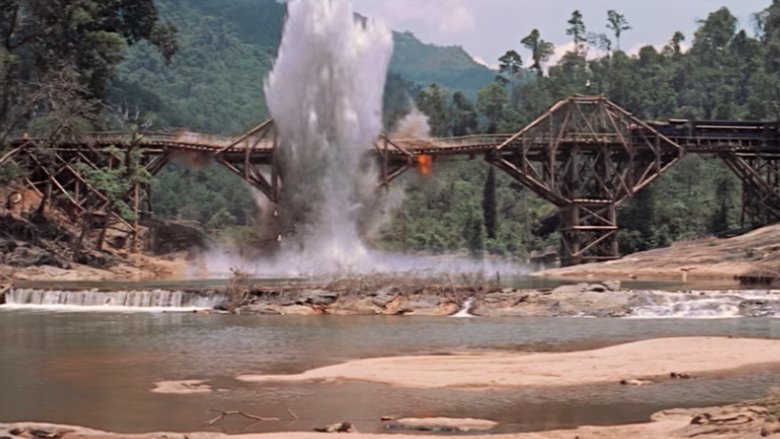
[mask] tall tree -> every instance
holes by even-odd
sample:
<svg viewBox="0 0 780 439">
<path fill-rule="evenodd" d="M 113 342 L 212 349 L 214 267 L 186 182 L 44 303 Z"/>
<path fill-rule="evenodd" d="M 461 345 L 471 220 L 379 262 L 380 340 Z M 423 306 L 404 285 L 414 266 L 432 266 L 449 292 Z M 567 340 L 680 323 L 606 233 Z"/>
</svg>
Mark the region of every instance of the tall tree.
<svg viewBox="0 0 780 439">
<path fill-rule="evenodd" d="M 682 44 L 685 40 L 685 36 L 681 31 L 675 32 L 670 41 L 668 46 L 671 50 L 672 55 L 675 57 L 679 57 L 682 53 Z"/>
<path fill-rule="evenodd" d="M 710 231 L 714 233 L 722 232 L 729 229 L 730 225 L 729 217 L 730 205 L 730 195 L 732 184 L 729 178 L 719 178 L 715 192 L 717 204 L 718 204 L 716 210 L 712 213 L 710 221 Z"/>
<path fill-rule="evenodd" d="M 583 16 L 579 10 L 574 10 L 571 17 L 568 21 L 569 26 L 566 31 L 567 35 L 572 36 L 576 54 L 581 54 L 587 41 L 587 36 L 586 27 L 583 20 Z"/>
<path fill-rule="evenodd" d="M 432 135 L 440 137 L 446 137 L 449 133 L 450 129 L 447 108 L 448 97 L 446 91 L 436 84 L 432 84 L 427 88 L 421 91 L 417 98 L 417 105 L 420 111 L 429 117 L 429 123 Z"/>
<path fill-rule="evenodd" d="M 499 58 L 499 72 L 509 75 L 511 77 L 516 75 L 520 73 L 523 65 L 522 57 L 514 50 L 509 50 L 503 55 Z"/>
<path fill-rule="evenodd" d="M 524 75 L 522 58 L 516 51 L 510 50 L 499 58 L 499 71 L 500 75 L 496 77 L 497 82 L 504 86 L 509 86 L 511 106 L 516 108 L 521 98 L 521 94 L 519 85 Z"/>
<path fill-rule="evenodd" d="M 473 208 L 469 210 L 468 216 L 464 228 L 463 235 L 466 239 L 466 246 L 471 256 L 476 259 L 482 259 L 484 256 L 486 245 L 485 227 L 484 225 L 482 216 L 476 213 L 476 209 Z"/>
<path fill-rule="evenodd" d="M 618 50 L 620 50 L 620 40 L 623 32 L 631 29 L 631 27 L 623 14 L 619 14 L 616 10 L 609 10 L 607 14 L 608 23 L 607 28 L 611 30 L 615 36 L 616 48 Z"/>
<path fill-rule="evenodd" d="M 452 99 L 452 103 L 449 111 L 450 115 L 452 130 L 452 135 L 457 136 L 461 136 L 471 134 L 478 132 L 478 115 L 472 102 L 467 98 L 463 92 L 458 91 L 453 94 Z"/>
<path fill-rule="evenodd" d="M 496 182 L 495 169 L 491 166 L 488 171 L 483 188 L 482 208 L 484 224 L 487 236 L 490 239 L 495 239 L 497 235 L 497 228 L 498 216 L 496 194 Z"/>
<path fill-rule="evenodd" d="M 540 33 L 537 29 L 533 29 L 531 33 L 520 41 L 527 49 L 531 51 L 533 63 L 530 67 L 537 71 L 538 76 L 543 76 L 543 65 L 547 62 L 554 52 L 555 46 L 551 43 L 541 39 Z"/>
<path fill-rule="evenodd" d="M 705 20 L 700 21 L 701 27 L 695 32 L 695 36 L 691 50 L 693 54 L 697 56 L 706 64 L 715 64 L 719 62 L 722 49 L 726 48 L 737 32 L 738 19 L 732 14 L 728 8 L 724 7 L 710 14 Z"/>
<path fill-rule="evenodd" d="M 756 15 L 757 21 L 761 32 L 763 33 L 762 40 L 766 48 L 766 68 L 771 73 L 775 73 L 780 72 L 780 0 L 773 0 L 772 4 L 766 9 Z"/>
<path fill-rule="evenodd" d="M 488 133 L 496 133 L 499 123 L 503 117 L 508 103 L 508 97 L 505 89 L 495 82 L 486 86 L 478 92 L 477 103 L 478 110 L 485 119 L 487 123 L 485 130 Z"/>
<path fill-rule="evenodd" d="M 587 41 L 588 45 L 611 54 L 612 48 L 612 42 L 606 34 L 602 33 L 597 33 L 589 32 L 587 36 Z"/>
</svg>

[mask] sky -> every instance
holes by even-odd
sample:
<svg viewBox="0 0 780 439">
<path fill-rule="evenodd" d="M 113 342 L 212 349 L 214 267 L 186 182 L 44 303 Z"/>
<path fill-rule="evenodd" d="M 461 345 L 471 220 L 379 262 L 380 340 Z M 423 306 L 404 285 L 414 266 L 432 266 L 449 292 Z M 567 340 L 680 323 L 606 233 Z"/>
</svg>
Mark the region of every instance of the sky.
<svg viewBox="0 0 780 439">
<path fill-rule="evenodd" d="M 581 10 L 588 31 L 610 33 L 606 28 L 607 11 L 613 9 L 624 15 L 632 28 L 621 36 L 621 49 L 635 54 L 641 46 L 651 44 L 662 47 L 677 30 L 682 31 L 690 43 L 699 20 L 705 19 L 709 13 L 725 6 L 740 20 L 740 27 L 753 34 L 752 14 L 768 7 L 772 0 L 352 0 L 356 12 L 382 21 L 395 31 L 411 31 L 424 42 L 448 46 L 461 46 L 478 61 L 491 66 L 497 65 L 497 59 L 509 49 L 516 49 L 524 59 L 530 58 L 519 41 L 537 27 L 543 39 L 554 42 L 558 47 L 555 59 L 573 46 L 565 32 L 572 10 Z"/>
</svg>

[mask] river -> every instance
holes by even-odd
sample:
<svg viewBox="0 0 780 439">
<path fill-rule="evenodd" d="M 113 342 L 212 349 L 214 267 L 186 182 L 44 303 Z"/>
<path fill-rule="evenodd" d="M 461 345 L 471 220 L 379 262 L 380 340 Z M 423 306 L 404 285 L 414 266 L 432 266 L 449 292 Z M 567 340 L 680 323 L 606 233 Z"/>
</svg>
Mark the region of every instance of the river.
<svg viewBox="0 0 780 439">
<path fill-rule="evenodd" d="M 705 335 L 780 338 L 780 319 L 761 318 L 652 320 L 569 318 L 458 318 L 325 316 L 321 317 L 204 315 L 188 313 L 82 313 L 2 309 L 0 313 L 0 422 L 39 421 L 80 425 L 117 432 L 200 431 L 219 428 L 231 433 L 274 431 L 310 431 L 313 427 L 348 420 L 364 432 L 383 432 L 379 418 L 384 415 L 424 417 L 433 416 L 490 418 L 501 423 L 497 431 L 529 431 L 589 424 L 602 425 L 645 421 L 652 412 L 665 408 L 718 405 L 763 396 L 775 382 L 779 368 L 761 368 L 729 377 L 714 377 L 639 387 L 626 387 L 615 384 L 546 389 L 524 388 L 505 390 L 415 390 L 368 383 L 250 384 L 232 378 L 243 373 L 292 373 L 352 359 L 381 356 L 483 351 L 561 351 L 604 346 L 621 342 L 668 336 Z M 208 380 L 215 392 L 188 396 L 151 393 L 157 381 L 187 379 Z M 215 416 L 209 409 L 232 410 L 282 418 L 279 422 L 256 423 L 242 418 L 221 420 L 214 428 L 204 423 Z"/>
</svg>

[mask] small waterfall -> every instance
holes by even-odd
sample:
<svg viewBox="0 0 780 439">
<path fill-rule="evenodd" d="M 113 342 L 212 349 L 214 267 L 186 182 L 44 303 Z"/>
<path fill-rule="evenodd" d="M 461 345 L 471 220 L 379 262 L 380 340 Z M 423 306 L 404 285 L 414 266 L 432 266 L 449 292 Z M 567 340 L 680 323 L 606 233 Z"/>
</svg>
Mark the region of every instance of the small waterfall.
<svg viewBox="0 0 780 439">
<path fill-rule="evenodd" d="M 702 292 L 688 293 L 651 292 L 637 295 L 634 299 L 634 303 L 630 306 L 632 310 L 628 317 L 633 318 L 724 318 L 747 317 L 780 317 L 780 293 L 771 291 L 700 291 Z"/>
<path fill-rule="evenodd" d="M 470 313 L 472 308 L 473 308 L 474 298 L 470 296 L 463 304 L 460 309 L 457 313 L 452 315 L 452 317 L 461 318 L 470 318 L 477 317 Z"/>
<path fill-rule="evenodd" d="M 75 291 L 20 289 L 14 289 L 6 294 L 4 307 L 11 308 L 30 308 L 70 310 L 99 311 L 189 311 L 205 309 L 212 309 L 220 303 L 226 300 L 226 296 L 222 294 L 190 293 L 181 291 L 159 290 L 137 290 L 104 292 L 94 291 Z"/>
</svg>

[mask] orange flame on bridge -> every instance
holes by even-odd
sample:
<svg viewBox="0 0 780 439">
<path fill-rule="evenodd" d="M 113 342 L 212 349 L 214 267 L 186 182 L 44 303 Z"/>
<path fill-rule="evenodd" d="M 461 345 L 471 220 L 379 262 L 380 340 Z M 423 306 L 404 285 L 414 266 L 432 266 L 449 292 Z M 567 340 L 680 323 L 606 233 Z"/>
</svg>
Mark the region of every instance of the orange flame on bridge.
<svg viewBox="0 0 780 439">
<path fill-rule="evenodd" d="M 432 171 L 432 166 L 433 156 L 426 154 L 421 154 L 416 157 L 419 171 L 422 175 L 429 175 Z"/>
</svg>

